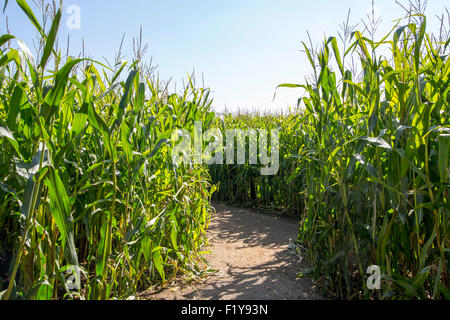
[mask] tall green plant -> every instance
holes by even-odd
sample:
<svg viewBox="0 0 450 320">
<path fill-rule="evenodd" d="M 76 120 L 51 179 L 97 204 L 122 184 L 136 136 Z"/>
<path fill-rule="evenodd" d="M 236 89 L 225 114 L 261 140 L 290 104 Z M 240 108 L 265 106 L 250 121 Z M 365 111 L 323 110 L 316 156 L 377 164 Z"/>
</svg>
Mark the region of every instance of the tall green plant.
<svg viewBox="0 0 450 320">
<path fill-rule="evenodd" d="M 449 196 L 449 158 L 450 106 L 449 89 L 450 61 L 448 51 L 449 42 L 435 42 L 426 31 L 426 16 L 416 15 L 417 24 L 411 22 L 403 26 L 396 25 L 390 33 L 377 42 L 366 37 L 359 31 L 350 32 L 347 37 L 351 42 L 342 53 L 336 37 L 328 38 L 317 53 L 304 44 L 304 48 L 315 75 L 303 84 L 283 84 L 278 87 L 303 89 L 306 93 L 300 100 L 298 114 L 285 116 L 277 115 L 268 116 L 246 115 L 226 116 L 216 125 L 224 130 L 228 128 L 266 128 L 274 125 L 280 129 L 281 161 L 280 171 L 275 177 L 260 177 L 253 166 L 214 166 L 211 170 L 213 180 L 218 182 L 220 187 L 217 198 L 237 204 L 276 207 L 288 213 L 301 215 L 299 239 L 312 266 L 307 273 L 323 285 L 324 291 L 333 296 L 343 298 L 449 298 Z M 368 290 L 366 269 L 372 265 L 379 266 L 383 275 L 381 291 Z M 347 66 L 345 61 L 358 61 L 360 74 Z M 389 58 L 377 54 L 383 48 L 392 54 Z"/>
<path fill-rule="evenodd" d="M 188 86 L 181 95 L 167 94 L 153 78 L 146 76 L 136 60 L 130 65 L 123 63 L 113 70 L 91 60 L 69 58 L 64 63 L 54 46 L 61 17 L 60 7 L 48 32 L 44 31 L 26 1 L 16 1 L 46 42 L 40 58 L 36 60 L 24 43 L 19 42 L 20 51 L 3 46 L 0 61 L 0 115 L 1 164 L 0 177 L 0 219 L 2 247 L 14 254 L 3 298 L 50 299 L 70 298 L 93 299 L 106 299 L 126 297 L 158 282 L 164 282 L 181 271 L 195 277 L 201 275 L 206 266 L 201 254 L 211 211 L 209 200 L 214 188 L 210 185 L 208 172 L 204 166 L 186 167 L 173 166 L 171 158 L 173 143 L 170 138 L 175 129 L 182 128 L 193 130 L 195 121 L 203 121 L 206 129 L 214 115 L 210 110 L 209 91 Z M 0 46 L 14 38 L 10 35 L 3 35 Z M 119 80 L 128 69 L 125 81 Z"/>
<path fill-rule="evenodd" d="M 354 42 L 342 56 L 334 38 L 329 38 L 317 56 L 319 63 L 317 81 L 303 86 L 307 94 L 302 100 L 305 107 L 299 130 L 311 131 L 306 147 L 310 156 L 302 158 L 302 167 L 306 168 L 306 186 L 307 204 L 299 239 L 308 246 L 307 254 L 312 264 L 314 277 L 321 280 L 329 291 L 341 297 L 352 297 L 360 290 L 365 298 L 374 294 L 380 298 L 395 297 L 438 298 L 449 297 L 447 268 L 449 236 L 448 174 L 448 152 L 446 134 L 449 130 L 449 104 L 448 89 L 450 66 L 448 55 L 441 52 L 445 44 L 432 42 L 426 31 L 426 16 L 420 16 L 421 23 L 394 28 L 392 40 L 388 40 L 389 35 L 378 42 L 371 41 L 358 32 L 352 34 Z M 384 276 L 382 291 L 378 294 L 370 292 L 365 285 L 365 269 L 371 265 L 379 265 Z M 362 72 L 360 79 L 344 68 L 344 58 L 353 54 L 358 55 Z M 389 46 L 392 53 L 391 61 L 374 53 L 382 46 Z M 332 52 L 339 68 L 338 75 L 329 66 Z"/>
</svg>

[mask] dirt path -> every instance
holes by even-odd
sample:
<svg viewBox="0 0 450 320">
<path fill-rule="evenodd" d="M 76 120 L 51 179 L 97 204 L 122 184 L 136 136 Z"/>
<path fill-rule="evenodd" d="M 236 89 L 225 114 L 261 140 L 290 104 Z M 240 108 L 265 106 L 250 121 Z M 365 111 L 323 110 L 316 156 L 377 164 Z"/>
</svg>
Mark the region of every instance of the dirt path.
<svg viewBox="0 0 450 320">
<path fill-rule="evenodd" d="M 250 210 L 232 207 L 218 203 L 214 204 L 217 214 L 213 215 L 208 234 L 212 255 L 206 256 L 212 268 L 219 271 L 206 279 L 203 283 L 181 287 L 174 286 L 162 289 L 156 292 L 143 294 L 140 298 L 151 299 L 177 299 L 204 300 L 233 299 L 263 300 L 267 299 L 284 300 L 319 299 L 319 295 L 311 280 L 303 277 L 299 279 L 295 276 L 302 270 L 297 257 L 291 254 L 287 248 L 290 238 L 296 239 L 297 233 L 297 224 L 295 220 L 274 214 L 255 212 Z"/>
</svg>

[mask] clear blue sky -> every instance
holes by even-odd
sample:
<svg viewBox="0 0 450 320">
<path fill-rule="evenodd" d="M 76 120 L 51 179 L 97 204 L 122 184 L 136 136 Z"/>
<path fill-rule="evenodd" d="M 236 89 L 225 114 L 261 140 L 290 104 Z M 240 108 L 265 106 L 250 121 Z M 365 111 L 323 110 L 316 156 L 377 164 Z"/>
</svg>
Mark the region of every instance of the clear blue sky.
<svg viewBox="0 0 450 320">
<path fill-rule="evenodd" d="M 125 54 L 130 58 L 132 54 L 132 38 L 138 34 L 142 24 L 145 43 L 149 43 L 147 58 L 152 58 L 162 79 L 174 78 L 180 88 L 182 78 L 195 69 L 197 76 L 203 74 L 206 86 L 211 88 L 216 110 L 222 110 L 225 105 L 230 109 L 283 109 L 295 104 L 301 92 L 291 89 L 279 90 L 276 100 L 272 102 L 275 87 L 282 82 L 300 83 L 310 71 L 306 57 L 301 51 L 300 43 L 307 40 L 306 30 L 310 31 L 315 42 L 320 42 L 325 36 L 337 35 L 338 27 L 351 7 L 351 22 L 361 24 L 361 19 L 366 17 L 371 4 L 371 0 L 318 0 L 314 1 L 292 0 L 129 0 L 64 0 L 64 12 L 60 33 L 61 45 L 66 42 L 67 35 L 70 35 L 71 53 L 75 55 L 81 51 L 81 38 L 84 38 L 87 54 L 98 60 L 104 57 L 112 61 L 120 43 L 123 33 L 125 33 Z M 6 11 L 11 32 L 26 42 L 33 49 L 31 40 L 35 33 L 33 28 L 14 1 L 10 0 Z M 391 0 L 375 0 L 377 14 L 381 15 L 383 22 L 378 34 L 380 36 L 393 26 L 392 21 L 405 15 L 400 7 Z M 81 10 L 81 30 L 69 30 L 65 24 L 69 15 L 65 12 L 70 5 L 78 5 Z M 434 15 L 443 13 L 443 8 L 448 4 L 447 0 L 428 0 L 429 29 L 435 29 L 437 24 Z M 5 33 L 5 15 L 1 15 L 0 32 Z"/>
</svg>

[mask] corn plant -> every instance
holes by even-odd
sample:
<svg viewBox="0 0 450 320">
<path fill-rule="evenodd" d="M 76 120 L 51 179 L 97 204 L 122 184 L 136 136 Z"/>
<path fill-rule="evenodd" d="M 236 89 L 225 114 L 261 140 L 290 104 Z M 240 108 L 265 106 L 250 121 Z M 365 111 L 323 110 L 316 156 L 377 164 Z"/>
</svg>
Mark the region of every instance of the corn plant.
<svg viewBox="0 0 450 320">
<path fill-rule="evenodd" d="M 204 234 L 209 222 L 211 210 L 209 201 L 212 190 L 207 169 L 201 166 L 173 166 L 171 156 L 173 131 L 179 128 L 193 129 L 194 121 L 203 121 L 205 128 L 214 116 L 210 111 L 209 91 L 188 86 L 182 94 L 169 94 L 154 78 L 145 75 L 138 60 L 129 65 L 125 62 L 109 68 L 92 60 L 69 58 L 65 62 L 54 46 L 62 13 L 59 7 L 48 31 L 43 28 L 25 0 L 16 1 L 39 32 L 45 45 L 40 58 L 36 60 L 24 43 L 18 41 L 20 49 L 16 50 L 7 45 L 15 37 L 8 34 L 1 36 L 0 81 L 0 139 L 1 143 L 0 172 L 0 213 L 1 247 L 11 258 L 9 272 L 1 293 L 3 299 L 101 299 L 124 298 L 157 283 L 166 282 L 181 272 L 197 278 L 207 267 L 200 251 L 206 241 Z"/>
<path fill-rule="evenodd" d="M 296 125 L 299 120 L 299 115 L 294 113 L 290 114 L 266 114 L 254 112 L 250 113 L 241 112 L 237 114 L 224 114 L 222 118 L 217 118 L 214 124 L 224 133 L 229 129 L 266 129 L 269 133 L 271 129 L 280 129 L 280 142 L 279 146 L 280 160 L 280 167 L 278 173 L 274 176 L 264 176 L 260 174 L 261 164 L 249 164 L 249 146 L 247 142 L 245 152 L 247 161 L 245 165 L 236 164 L 210 165 L 211 178 L 219 185 L 218 191 L 214 194 L 215 199 L 234 204 L 257 207 L 262 207 L 280 210 L 286 214 L 299 216 L 303 211 L 304 200 L 301 191 L 301 186 L 293 178 L 297 168 L 297 151 L 300 147 L 301 138 L 297 137 Z M 287 188 L 292 192 L 284 192 Z"/>
<path fill-rule="evenodd" d="M 347 36 L 352 42 L 341 53 L 336 36 L 327 39 L 319 52 L 315 52 L 304 43 L 304 49 L 313 69 L 313 76 L 303 84 L 283 84 L 278 87 L 303 88 L 307 94 L 299 100 L 299 113 L 287 116 L 226 116 L 217 126 L 221 128 L 250 126 L 255 128 L 280 127 L 281 169 L 277 175 L 269 178 L 256 175 L 253 166 L 215 167 L 211 169 L 212 178 L 219 183 L 218 198 L 236 204 L 276 207 L 288 213 L 300 215 L 299 240 L 311 265 L 305 272 L 322 285 L 324 293 L 334 297 L 347 298 L 448 299 L 450 295 L 448 262 L 449 256 L 449 194 L 450 104 L 449 89 L 450 77 L 449 40 L 437 41 L 426 32 L 426 16 L 418 14 L 410 18 L 405 26 L 396 25 L 389 34 L 379 41 L 367 38 L 360 31 L 353 31 Z M 366 286 L 367 268 L 372 265 L 379 265 L 382 275 L 382 290 L 372 291 Z M 359 63 L 360 75 L 354 67 L 348 68 L 345 62 L 351 59 Z M 377 54 L 384 46 L 392 56 L 386 57 Z"/>
<path fill-rule="evenodd" d="M 435 298 L 449 297 L 448 285 L 449 207 L 448 203 L 449 153 L 449 103 L 448 90 L 450 61 L 445 53 L 449 43 L 433 43 L 426 31 L 426 16 L 420 16 L 420 22 L 394 28 L 391 34 L 377 42 L 367 39 L 358 30 L 352 34 L 354 42 L 342 56 L 335 37 L 327 39 L 318 55 L 318 66 L 310 59 L 317 75 L 317 81 L 302 86 L 308 94 L 302 99 L 305 109 L 300 128 L 311 133 L 304 141 L 308 156 L 302 157 L 306 178 L 306 210 L 301 228 L 300 238 L 307 246 L 307 254 L 312 264 L 312 275 L 321 281 L 331 293 L 341 297 L 368 296 L 372 294 L 380 298 L 396 297 Z M 379 265 L 384 275 L 382 295 L 369 292 L 365 286 L 365 269 L 371 265 Z M 357 54 L 363 71 L 360 79 L 344 66 L 344 57 Z M 388 46 L 392 55 L 391 61 L 375 54 L 379 46 Z M 332 52 L 339 70 L 334 73 L 329 66 Z M 314 55 L 305 47 L 308 57 Z"/>
</svg>

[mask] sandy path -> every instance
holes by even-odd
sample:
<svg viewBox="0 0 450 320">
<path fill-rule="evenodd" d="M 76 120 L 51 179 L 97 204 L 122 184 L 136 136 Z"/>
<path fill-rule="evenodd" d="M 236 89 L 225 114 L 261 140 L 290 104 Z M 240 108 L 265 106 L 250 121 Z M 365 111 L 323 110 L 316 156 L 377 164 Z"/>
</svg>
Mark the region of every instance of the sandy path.
<svg viewBox="0 0 450 320">
<path fill-rule="evenodd" d="M 186 299 L 199 300 L 237 299 L 260 300 L 271 299 L 280 300 L 285 299 L 289 300 L 316 299 L 320 297 L 311 280 L 304 277 L 299 279 L 295 276 L 301 271 L 302 267 L 295 256 L 290 253 L 287 248 L 289 238 L 296 239 L 297 235 L 297 224 L 295 220 L 274 214 L 255 212 L 251 210 L 232 207 L 217 203 L 213 205 L 218 213 L 213 215 L 208 234 L 212 255 L 207 256 L 212 269 L 219 270 L 216 274 L 206 279 L 203 283 L 181 287 L 174 286 L 162 289 L 154 293 L 145 293 L 139 298 L 152 299 Z"/>
</svg>

